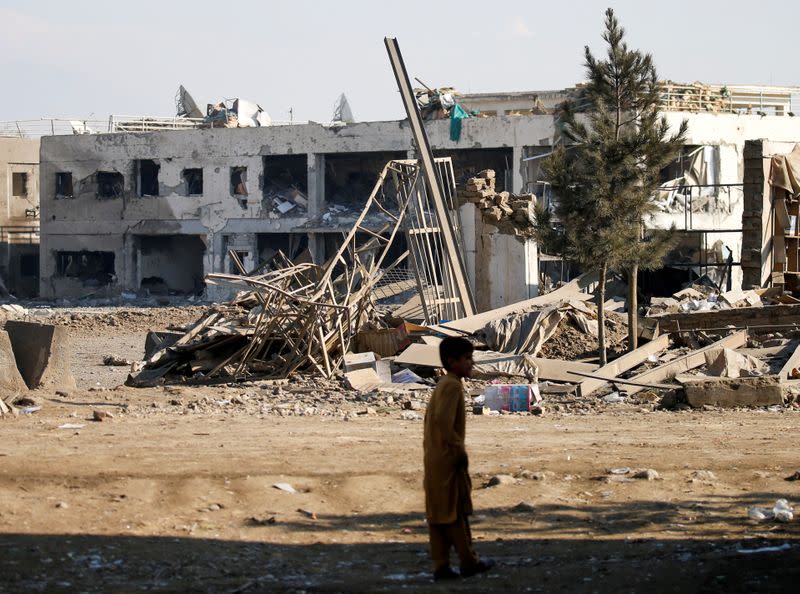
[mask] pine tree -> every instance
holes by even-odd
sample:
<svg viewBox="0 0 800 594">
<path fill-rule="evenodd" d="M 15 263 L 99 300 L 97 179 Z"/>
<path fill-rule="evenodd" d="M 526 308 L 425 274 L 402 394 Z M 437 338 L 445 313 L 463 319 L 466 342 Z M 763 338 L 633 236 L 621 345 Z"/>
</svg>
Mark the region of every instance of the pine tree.
<svg viewBox="0 0 800 594">
<path fill-rule="evenodd" d="M 536 230 L 540 242 L 585 268 L 599 271 L 599 286 L 597 291 L 599 356 L 601 365 L 606 363 L 604 316 L 605 287 L 609 270 L 627 271 L 629 281 L 628 320 L 629 348 L 635 348 L 637 332 L 637 270 L 660 266 L 670 246 L 672 231 L 643 233 L 645 220 L 654 208 L 652 198 L 658 187 L 660 170 L 676 157 L 685 138 L 688 123 L 683 121 L 677 132 L 671 134 L 665 117 L 659 113 L 660 104 L 658 79 L 651 55 L 627 48 L 623 30 L 610 7 L 606 12 L 604 38 L 607 47 L 606 58 L 600 61 L 585 47 L 585 65 L 588 81 L 576 98 L 561 105 L 559 112 L 561 132 L 570 144 L 560 144 L 542 166 L 556 196 L 555 219 L 544 209 L 537 209 Z"/>
</svg>

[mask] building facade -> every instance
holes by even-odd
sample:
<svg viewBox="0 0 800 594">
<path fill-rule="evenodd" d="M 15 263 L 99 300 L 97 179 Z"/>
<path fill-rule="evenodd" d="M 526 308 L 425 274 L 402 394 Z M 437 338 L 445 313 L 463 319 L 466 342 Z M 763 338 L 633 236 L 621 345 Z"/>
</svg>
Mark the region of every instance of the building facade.
<svg viewBox="0 0 800 594">
<path fill-rule="evenodd" d="M 38 293 L 39 265 L 39 139 L 33 139 L 0 137 L 0 278 L 2 282 L 0 293 L 6 293 L 21 298 L 33 297 Z"/>
<path fill-rule="evenodd" d="M 157 132 L 42 137 L 41 189 L 42 201 L 41 296 L 47 298 L 136 291 L 194 293 L 203 289 L 203 275 L 213 271 L 233 271 L 228 250 L 234 250 L 249 270 L 279 250 L 290 256 L 307 247 L 318 262 L 323 262 L 353 224 L 386 161 L 414 157 L 410 132 L 405 122 L 395 121 L 330 126 L 311 124 L 243 129 L 205 129 Z M 552 117 L 494 117 L 469 120 L 457 142 L 450 140 L 448 120 L 427 122 L 427 130 L 437 156 L 452 156 L 456 173 L 462 180 L 488 167 L 497 170 L 499 189 L 519 190 L 524 184 L 520 165 L 528 144 L 549 143 L 553 135 Z M 537 295 L 536 252 L 532 242 L 510 237 L 498 245 L 483 247 L 478 236 L 485 230 L 468 220 L 463 222 L 469 272 L 478 302 L 488 307 Z M 504 265 L 513 254 L 515 266 Z"/>
<path fill-rule="evenodd" d="M 42 137 L 40 173 L 42 229 L 40 295 L 46 298 L 117 294 L 122 291 L 191 294 L 206 290 L 212 299 L 222 296 L 215 287 L 203 287 L 205 273 L 237 271 L 228 254 L 232 249 L 249 271 L 279 251 L 293 257 L 307 248 L 319 264 L 334 251 L 360 211 L 386 161 L 414 157 L 410 131 L 403 120 L 335 125 L 306 124 L 237 129 L 202 129 Z M 791 145 L 800 139 L 800 119 L 792 117 L 792 92 L 773 92 L 766 104 L 752 108 L 729 101 L 722 92 L 698 105 L 670 86 L 665 114 L 674 129 L 686 118 L 689 134 L 680 157 L 662 173 L 662 191 L 655 197 L 656 213 L 647 223 L 650 228 L 676 227 L 680 238 L 660 280 L 651 282 L 654 295 L 704 275 L 725 289 L 742 287 L 744 195 L 744 151 L 747 140 L 766 139 Z M 551 152 L 555 131 L 553 104 L 567 92 L 461 95 L 465 104 L 487 116 L 464 119 L 459 140 L 451 140 L 449 120 L 433 120 L 425 123 L 436 156 L 450 156 L 460 182 L 484 169 L 496 170 L 498 190 L 535 193 L 541 202 L 553 199 L 540 173 L 541 160 Z M 499 233 L 468 204 L 460 209 L 467 269 L 480 311 L 536 296 L 540 280 L 538 251 L 532 240 Z"/>
</svg>

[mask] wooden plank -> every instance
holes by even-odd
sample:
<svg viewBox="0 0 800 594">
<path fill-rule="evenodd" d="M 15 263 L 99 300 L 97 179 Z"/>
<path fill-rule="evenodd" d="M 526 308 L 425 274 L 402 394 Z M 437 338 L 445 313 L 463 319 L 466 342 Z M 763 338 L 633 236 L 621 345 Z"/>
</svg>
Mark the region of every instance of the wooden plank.
<svg viewBox="0 0 800 594">
<path fill-rule="evenodd" d="M 683 356 L 630 378 L 631 381 L 643 383 L 659 383 L 665 380 L 673 378 L 680 373 L 702 366 L 706 363 L 706 354 L 711 351 L 727 348 L 735 349 L 744 346 L 747 341 L 747 331 L 739 331 L 703 348 L 691 352 Z M 641 391 L 641 387 L 632 386 L 621 388 L 628 395 Z"/>
<path fill-rule="evenodd" d="M 399 365 L 409 365 L 429 367 L 441 367 L 441 363 L 439 355 L 439 347 L 436 345 L 431 345 L 414 343 L 404 350 L 400 355 L 395 358 L 395 363 Z"/>
<path fill-rule="evenodd" d="M 530 357 L 531 362 L 537 367 L 539 380 L 559 381 L 576 383 L 576 378 L 570 375 L 571 370 L 588 373 L 595 371 L 597 366 L 589 363 Z M 395 359 L 395 363 L 401 365 L 411 365 L 429 367 L 441 367 L 438 345 L 430 344 L 415 344 L 411 345 L 400 355 Z M 522 356 L 518 355 L 480 351 L 475 351 L 474 358 L 477 365 L 506 360 L 518 360 Z"/>
<path fill-rule="evenodd" d="M 646 319 L 658 321 L 661 332 L 673 332 L 687 330 L 698 330 L 733 326 L 739 328 L 767 326 L 786 327 L 796 324 L 800 326 L 800 305 L 774 305 L 770 306 L 738 308 L 689 313 L 669 314 L 651 317 Z"/>
<path fill-rule="evenodd" d="M 538 370 L 538 377 L 540 381 L 561 381 L 565 382 L 576 383 L 576 378 L 571 374 L 576 373 L 591 373 L 596 371 L 599 366 L 589 363 L 542 358 L 532 358 Z"/>
<path fill-rule="evenodd" d="M 595 372 L 596 378 L 591 378 L 581 381 L 579 394 L 585 397 L 609 385 L 609 380 L 639 365 L 647 360 L 649 356 L 665 350 L 669 347 L 669 335 L 663 334 L 650 342 L 638 348 L 615 359 Z"/>
<path fill-rule="evenodd" d="M 630 380 L 627 380 L 619 378 L 614 378 L 610 381 L 615 384 L 628 385 L 645 388 L 658 389 L 672 389 L 676 387 L 675 385 L 667 384 L 647 384 Z M 593 374 L 571 371 L 570 374 L 587 378 L 589 378 L 605 380 L 607 378 Z"/>
<path fill-rule="evenodd" d="M 417 152 L 428 191 L 436 213 L 437 222 L 441 229 L 440 235 L 444 249 L 442 254 L 450 270 L 458 295 L 461 299 L 464 314 L 471 317 L 475 312 L 474 299 L 468 281 L 462 253 L 458 248 L 448 209 L 443 197 L 431 148 L 428 138 L 399 47 L 396 38 L 385 37 L 385 43 L 401 96 L 408 117 L 409 125 L 417 148 Z"/>
<path fill-rule="evenodd" d="M 511 314 L 527 311 L 531 309 L 540 308 L 567 300 L 588 300 L 592 298 L 591 294 L 581 292 L 597 282 L 598 277 L 597 273 L 586 273 L 548 294 L 536 297 L 520 302 L 443 324 L 439 326 L 434 326 L 435 329 L 454 330 L 469 334 L 473 333 L 481 329 L 489 322 L 503 318 Z"/>
</svg>

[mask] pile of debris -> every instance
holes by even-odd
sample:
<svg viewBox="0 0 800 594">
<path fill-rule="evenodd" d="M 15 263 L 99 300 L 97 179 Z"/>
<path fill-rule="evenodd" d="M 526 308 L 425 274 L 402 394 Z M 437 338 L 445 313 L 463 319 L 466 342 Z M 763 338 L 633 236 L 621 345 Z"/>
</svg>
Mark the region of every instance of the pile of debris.
<svg viewBox="0 0 800 594">
<path fill-rule="evenodd" d="M 475 204 L 482 214 L 483 221 L 496 227 L 503 232 L 523 236 L 530 236 L 532 232 L 535 198 L 534 194 L 513 194 L 506 191 L 496 192 L 496 174 L 494 170 L 488 169 L 478 173 L 475 177 L 469 178 L 458 195 L 461 201 Z"/>
<path fill-rule="evenodd" d="M 702 283 L 694 283 L 692 286 L 685 288 L 669 297 L 652 297 L 650 303 L 647 316 L 657 316 L 663 314 L 670 314 L 713 311 L 751 307 L 761 307 L 781 304 L 785 305 L 800 304 L 800 300 L 778 287 L 746 290 L 733 290 L 724 292 Z"/>
<path fill-rule="evenodd" d="M 149 386 L 171 381 L 221 382 L 259 378 L 286 378 L 297 371 L 312 370 L 327 378 L 336 374 L 350 351 L 352 341 L 362 327 L 387 327 L 375 310 L 376 288 L 408 255 L 408 251 L 393 261 L 388 258 L 395 237 L 403 228 L 409 236 L 439 231 L 427 207 L 424 219 L 417 211 L 427 200 L 419 165 L 414 161 L 391 161 L 384 168 L 372 193 L 338 251 L 323 267 L 310 261 L 292 262 L 281 252 L 269 263 L 269 269 L 247 274 L 235 251 L 228 253 L 242 274 L 209 274 L 206 280 L 213 284 L 227 285 L 241 292 L 231 302 L 213 308 L 181 335 L 151 336 L 152 349 L 147 349 L 147 359 L 127 381 L 130 386 Z M 431 274 L 423 267 L 436 256 L 417 252 L 412 248 L 419 284 Z M 376 229 L 365 223 L 379 215 L 389 222 Z M 383 183 L 394 183 L 393 193 L 383 191 Z M 456 302 L 449 300 L 450 311 L 457 313 Z M 420 231 L 416 227 L 427 220 L 430 226 Z M 396 198 L 393 204 L 386 200 L 387 194 Z"/>
</svg>

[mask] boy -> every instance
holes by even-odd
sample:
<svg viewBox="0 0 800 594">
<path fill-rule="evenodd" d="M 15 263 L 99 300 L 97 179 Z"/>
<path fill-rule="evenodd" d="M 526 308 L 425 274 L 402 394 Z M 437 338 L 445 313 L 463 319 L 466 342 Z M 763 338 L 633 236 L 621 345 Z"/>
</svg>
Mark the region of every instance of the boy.
<svg viewBox="0 0 800 594">
<path fill-rule="evenodd" d="M 470 377 L 473 365 L 473 346 L 464 338 L 447 337 L 440 344 L 440 357 L 447 374 L 440 379 L 428 404 L 424 424 L 424 485 L 431 554 L 434 565 L 434 577 L 436 581 L 470 576 L 489 570 L 495 563 L 491 560 L 480 560 L 474 550 L 467 516 L 472 513 L 471 482 L 468 471 L 468 459 L 465 447 L 465 409 L 462 379 Z M 455 548 L 460 560 L 460 574 L 453 571 L 450 566 L 449 555 L 451 546 Z"/>
</svg>

